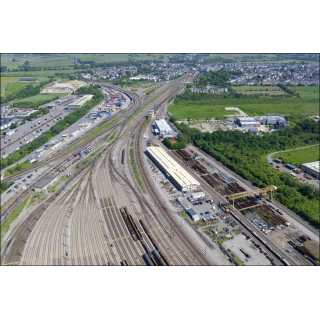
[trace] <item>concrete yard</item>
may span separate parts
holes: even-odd
[[[245,237],[244,235],[240,234],[239,235],[235,235],[233,239],[225,241],[222,245],[227,249],[229,249],[244,262],[245,265],[271,265],[270,261],[251,243],[248,246],[248,241]],[[239,249],[242,249],[246,254],[250,256],[251,257],[246,257],[245,254]]]

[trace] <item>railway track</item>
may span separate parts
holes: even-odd
[[[194,261],[185,255],[185,246],[182,242],[178,244],[173,242],[155,217],[158,213],[150,205],[132,186],[129,179],[118,172],[114,166],[112,158],[117,143],[104,141],[105,145],[99,153],[99,157],[81,170],[78,177],[72,177],[73,185],[71,189],[58,193],[51,197],[46,206],[42,205],[26,217],[30,223],[19,225],[13,234],[4,256],[6,263],[17,263],[25,265],[43,264],[56,265],[135,265],[146,264],[145,255],[153,265],[180,264],[194,264]],[[134,223],[141,234],[141,239],[134,241],[119,210],[120,206],[117,199],[117,191],[122,190],[124,182],[123,178],[127,179],[125,183],[128,189],[133,188],[133,196],[137,197],[139,205],[143,208],[143,214],[139,213],[136,208],[130,208],[129,212],[132,216]],[[114,128],[117,140],[127,143],[131,132],[127,127],[126,118]],[[159,99],[168,93],[164,89]],[[23,229],[28,225],[28,233]],[[151,215],[145,212],[153,210]],[[135,127],[134,121],[131,126]],[[38,219],[32,220],[33,216]],[[143,111],[145,106],[141,106]]]
[[[29,188],[21,193],[16,197],[10,201],[11,203],[4,208],[2,210],[0,218],[1,222],[3,222],[13,209],[20,203],[29,195],[31,191],[33,186],[41,179],[46,176],[51,175],[56,172],[56,170],[65,165],[69,161],[71,161],[70,166],[74,163],[74,159],[70,158],[73,154],[78,152],[88,145],[87,141],[84,143],[80,144],[76,150],[69,151],[63,152],[44,161],[40,164],[32,167],[33,168],[13,176],[11,176],[3,181],[9,181],[15,178],[20,177],[36,169],[40,168],[58,160],[58,163],[54,165],[54,167],[44,174],[40,175],[29,187]],[[103,142],[106,137],[113,130],[119,126],[124,127],[132,111],[132,107],[136,106],[137,102],[137,98],[131,96],[132,106],[123,112],[119,121],[111,126],[109,129],[94,138],[90,143],[93,145],[98,145]],[[80,141],[84,138],[82,137],[78,140]],[[121,91],[122,93],[127,92],[125,91]]]
[[[27,169],[13,175],[8,176],[3,178],[2,181],[11,181],[18,178],[23,176],[28,173],[36,169],[38,169],[51,163],[52,162],[70,154],[71,152],[75,153],[80,150],[90,142],[80,143],[83,138],[84,137],[80,137],[72,141],[72,145],[78,145],[77,149],[73,150],[59,151],[54,155],[45,160],[42,161],[33,165],[32,168]],[[137,95],[128,92],[123,90],[118,90],[127,96],[128,96],[131,102],[130,106],[126,110],[122,111],[121,117],[119,116],[121,115],[116,115],[113,120],[117,120],[119,117],[121,122],[125,122],[127,120],[126,116],[130,116],[133,108],[138,104],[139,98]],[[97,136],[95,138],[91,143],[98,139],[100,139],[96,142],[99,142],[105,137],[108,132],[121,123],[115,123],[111,128]],[[107,122],[110,122],[110,120],[105,120],[99,125],[102,125]],[[121,121],[121,118],[124,120]]]
[[[43,214],[49,207],[57,198],[61,199],[61,202],[64,203],[64,199],[67,199],[74,189],[77,189],[77,186],[74,187],[68,191],[61,197],[60,196],[61,191],[54,194],[42,203],[35,208],[23,221],[24,222],[20,224],[12,231],[16,236],[11,238],[8,242],[3,249],[1,253],[1,263],[4,264],[20,263],[20,261],[26,243],[30,235],[34,228],[38,223]]]
[[[139,194],[133,186],[130,180],[118,171],[114,164],[111,160],[108,165],[113,168],[113,172],[117,174],[130,188],[137,198],[144,212],[148,211],[152,213],[153,221],[149,224],[151,225],[155,223],[159,226],[159,230],[161,230],[162,236],[158,237],[158,241],[164,241],[160,238],[164,238],[162,233],[166,234],[166,238],[169,239],[172,237],[172,233],[167,231],[169,230],[168,226],[172,225],[173,221],[168,219],[164,222],[159,218],[159,214],[149,204],[144,197]],[[142,160],[140,143],[144,127],[144,120],[141,120],[136,126],[135,131],[130,133],[133,137],[131,141],[135,143],[134,149],[137,154],[136,154],[135,158]],[[186,263],[192,264],[194,263],[193,259],[184,255],[185,245],[182,250],[181,246],[179,249],[175,248],[177,262],[180,264],[182,260],[189,261]],[[166,208],[160,203],[157,196],[153,193],[153,198],[158,207],[164,214],[164,216],[167,216]],[[172,95],[168,95],[168,96],[162,99],[157,105],[155,109],[159,108],[163,104],[169,100],[172,99]],[[171,240],[166,243],[162,243],[162,247],[166,250],[172,241]],[[181,243],[187,242],[184,236],[183,238],[181,233],[177,233],[175,229],[175,234],[178,234],[178,238],[182,237],[183,241]],[[149,193],[153,191],[153,186],[149,183],[147,189]],[[200,263],[205,264],[205,260],[202,256],[198,257]],[[150,216],[145,213],[143,218],[150,220]],[[180,253],[180,257],[177,256],[178,251]],[[192,249],[189,245],[188,250]],[[191,252],[195,250],[194,246]],[[127,147],[129,145],[127,142]]]
[[[189,252],[193,252],[194,257],[202,264],[207,264],[205,257],[201,255],[191,242],[181,231],[179,227],[174,220],[168,211],[170,210],[163,205],[159,199],[159,197],[154,190],[155,188],[151,182],[148,177],[148,173],[145,169],[142,149],[142,145],[141,145],[144,126],[140,126],[140,132],[136,136],[134,143],[135,143],[135,148],[134,146],[136,160],[141,173],[141,175],[149,195],[151,196],[154,202],[162,213],[162,217],[164,218],[165,222],[158,221],[162,226],[162,227],[171,239],[175,238],[174,241],[179,241],[176,238],[181,239],[180,241],[183,242],[186,247],[188,248]],[[159,215],[152,210],[156,219],[159,220]],[[170,226],[171,231],[168,231],[168,226]]]

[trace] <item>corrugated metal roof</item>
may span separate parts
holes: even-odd
[[[200,183],[194,178],[183,168],[168,154],[165,150],[160,147],[155,146],[151,146],[147,148],[147,152],[153,156],[159,164],[166,170],[167,174],[171,176],[175,180],[182,190],[191,189],[196,186],[200,186]]]
[[[159,128],[160,132],[171,132],[172,130],[172,129],[165,119],[159,119],[161,120],[156,120],[155,123],[158,128]]]
[[[320,161],[314,161],[316,162],[304,163],[303,166],[308,168],[314,170],[314,171],[319,173],[320,171]]]

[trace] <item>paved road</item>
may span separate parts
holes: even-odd
[[[65,98],[57,100],[62,102],[56,102],[55,106],[50,109],[48,114],[42,116],[31,121],[26,121],[26,123],[16,128],[14,133],[1,138],[1,153],[2,159],[6,157],[10,154],[17,150],[22,146],[33,141],[34,139],[50,129],[57,121],[63,118],[67,115],[73,111],[65,109],[68,104],[78,98],[75,96]]]
[[[268,163],[272,164],[274,161],[273,162],[273,157],[275,154],[279,154],[279,153],[292,151],[301,150],[315,146],[319,146],[319,144],[313,144],[315,145],[310,145],[301,147],[288,149],[280,151],[273,152],[268,154],[267,157],[267,159]]]

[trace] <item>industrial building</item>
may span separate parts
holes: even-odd
[[[190,196],[186,198],[181,196],[182,197],[178,197],[177,201],[190,218],[192,220],[195,222],[202,220],[202,221],[207,222],[212,220],[215,219],[219,211],[219,209],[213,204],[209,205],[208,203],[204,203],[204,204],[199,206],[199,204],[198,203],[194,203],[190,197]],[[203,198],[203,192],[197,192],[190,195],[195,195],[196,198],[201,197],[202,200]]]
[[[262,116],[257,118],[257,119],[260,123],[264,125],[268,125],[273,126],[279,128],[288,126],[287,125],[287,120],[282,116],[275,115],[271,116],[271,115],[269,116]]]
[[[235,119],[235,123],[239,126],[245,128],[249,128],[258,127],[260,126],[260,122],[258,121],[253,117],[238,117]]]
[[[153,124],[152,129],[153,133],[160,136],[162,138],[169,138],[176,137],[176,133],[171,127],[165,119],[161,119],[159,120],[155,120]]]
[[[320,161],[314,161],[316,162],[306,163],[302,164],[301,167],[306,173],[311,175],[317,178],[318,179],[320,179]]]
[[[159,168],[177,188],[183,192],[193,191],[199,188],[200,183],[194,178],[173,159],[163,148],[155,146],[147,147],[146,152],[148,155],[155,163]]]
[[[92,99],[93,95],[89,94],[88,95],[84,95],[76,99],[70,103],[69,103],[67,108],[70,109],[76,109],[82,106],[87,102]]]
[[[196,213],[192,207],[184,197],[179,197],[177,200],[180,205],[181,205],[184,210],[195,223],[201,219],[200,214]]]

